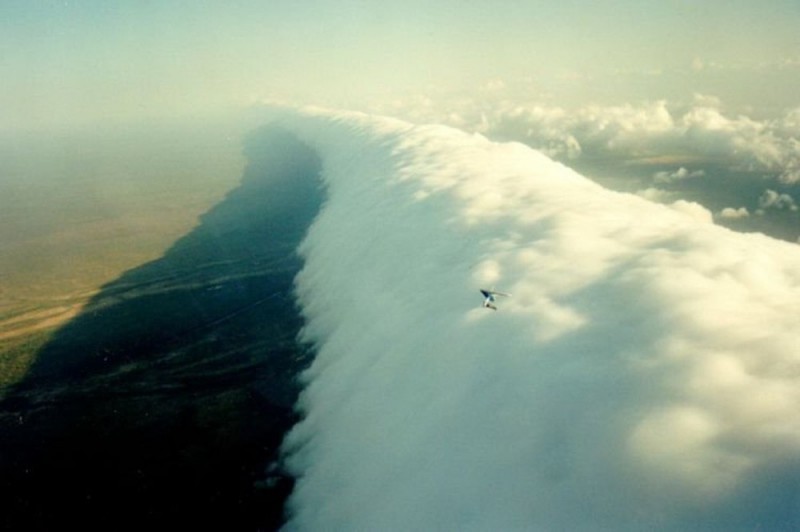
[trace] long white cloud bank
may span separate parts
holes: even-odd
[[[318,530],[707,529],[791,529],[800,525],[800,247],[755,234],[738,234],[714,225],[702,206],[681,202],[669,207],[606,190],[522,144],[498,143],[442,126],[419,126],[365,115],[308,111],[283,115],[278,121],[320,152],[328,198],[300,250],[306,262],[297,279],[297,297],[307,321],[303,336],[318,349],[299,405],[304,417],[284,442],[288,466],[299,479],[290,500],[288,529]],[[498,302],[498,312],[481,308],[480,288],[493,287],[514,294]]]

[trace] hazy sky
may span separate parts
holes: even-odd
[[[800,5],[794,0],[551,1],[517,0],[368,1],[364,0],[269,1],[29,1],[7,0],[0,4],[0,120],[5,128],[29,128],[113,119],[201,113],[267,98],[347,107],[428,91],[471,91],[499,79],[563,103],[607,103],[689,97],[696,92],[718,96],[730,104],[779,111],[799,104],[796,95],[800,79]]]

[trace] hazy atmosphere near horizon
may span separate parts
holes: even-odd
[[[795,107],[799,65],[797,27],[800,8],[791,0],[771,0],[766,2],[706,0],[563,2],[502,0],[493,3],[444,0],[436,2],[348,1],[119,2],[77,1],[31,3],[12,0],[1,5],[4,85],[0,94],[4,130],[31,129],[162,117],[204,115],[266,100],[364,109],[371,105],[412,104],[411,98],[446,94],[448,100],[472,97],[489,106],[502,96],[518,104],[534,102],[558,106],[619,105],[665,100],[673,104],[692,105],[698,95],[719,99],[732,119],[743,113],[757,118],[778,116]],[[502,87],[509,91],[492,99],[484,91]]]
[[[797,182],[800,177],[797,142],[800,41],[796,31],[800,10],[795,2],[783,1],[550,2],[534,1],[469,2],[444,0],[439,2],[362,2],[358,1],[272,2],[5,2],[0,6],[3,84],[0,88],[1,130],[7,152],[29,135],[41,135],[168,123],[239,120],[258,104],[315,105],[395,116],[417,123],[443,123],[498,139],[522,141],[616,188],[647,194],[654,200],[692,199],[710,209],[718,220],[739,229],[764,231],[785,239],[797,240]]]
[[[22,530],[72,522],[102,529],[113,515],[134,529],[181,515],[187,526],[210,524],[237,530],[456,528],[460,529],[791,530],[800,526],[800,5],[796,0],[586,0],[40,1],[0,1],[0,390],[0,494],[11,502],[0,528]],[[479,287],[514,292],[492,311],[480,307]]]

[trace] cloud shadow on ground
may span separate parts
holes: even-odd
[[[83,529],[145,529],[170,521],[186,529],[250,530],[275,528],[281,524],[283,502],[291,488],[290,478],[265,479],[268,463],[276,457],[284,432],[295,423],[296,375],[307,365],[310,354],[295,339],[302,322],[293,301],[293,279],[302,264],[295,250],[321,205],[320,162],[314,152],[281,129],[263,127],[248,135],[244,148],[247,164],[240,185],[201,218],[195,230],[180,239],[159,259],[129,271],[102,288],[77,317],[58,330],[38,355],[28,374],[0,403],[0,492],[5,505],[0,521],[3,530],[52,529],[78,524]]]

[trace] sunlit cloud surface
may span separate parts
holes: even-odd
[[[298,480],[289,504],[289,529],[431,530],[586,529],[718,529],[789,528],[797,525],[797,489],[800,482],[800,247],[754,234],[739,234],[714,225],[710,211],[685,200],[669,206],[605,189],[520,143],[498,143],[442,126],[426,126],[357,114],[310,111],[285,114],[278,120],[321,154],[328,199],[300,250],[306,262],[297,280],[297,298],[307,321],[302,338],[316,347],[317,358],[304,376],[305,389],[299,407],[304,417],[285,441],[286,463]],[[618,124],[636,122],[654,138],[682,143],[673,130],[693,122],[723,150],[729,145],[715,131],[754,131],[752,126],[709,114],[674,118],[658,105],[644,110],[620,109]],[[479,287],[510,291],[494,311],[480,307]],[[630,143],[643,141],[619,127],[588,134]]]
[[[479,98],[445,99],[431,99],[424,105],[417,100],[378,106],[378,110],[419,122],[443,123],[495,137],[523,142],[559,159],[573,160],[584,155],[615,157],[623,159],[698,160],[720,162],[740,168],[754,168],[776,173],[783,183],[797,183],[800,179],[800,108],[789,110],[777,118],[755,119],[742,114],[734,115],[724,110],[717,99],[698,94],[690,103],[671,103],[665,100],[617,105],[585,105],[568,108],[550,103],[541,97],[525,101],[500,92]],[[681,167],[654,177],[663,182],[703,176],[702,170]]]

